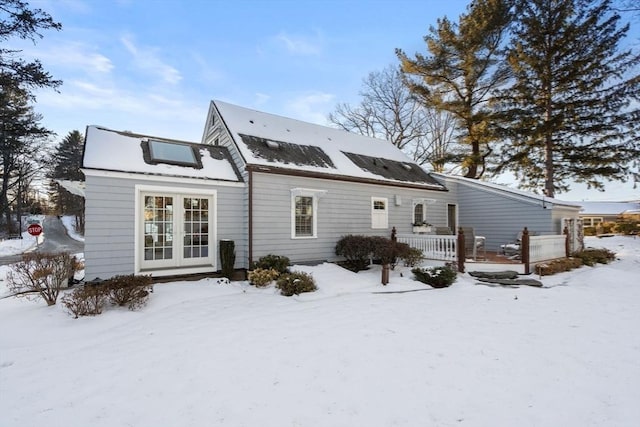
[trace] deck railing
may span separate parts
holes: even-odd
[[[459,272],[464,272],[464,233],[460,229],[457,236],[443,235],[432,235],[396,234],[395,227],[392,232],[392,238],[422,251],[425,258],[434,260],[457,261]],[[563,235],[552,235],[530,236],[526,226],[522,234],[520,254],[526,275],[530,273],[532,263],[561,258],[569,256],[568,233],[566,229]]]
[[[548,260],[565,257],[566,255],[566,235],[544,235],[540,236],[529,236],[529,262],[536,262]]]
[[[453,235],[425,235],[399,234],[396,237],[398,242],[405,243],[414,248],[416,248],[422,251],[424,256],[428,259],[448,261],[456,261],[456,253],[457,237]]]

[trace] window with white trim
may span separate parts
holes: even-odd
[[[430,222],[427,217],[428,213],[427,205],[435,203],[435,200],[431,199],[421,198],[412,200],[413,209],[412,222],[414,226],[425,225],[429,224]]]
[[[317,238],[318,201],[319,197],[327,191],[323,190],[318,190],[295,188],[291,190],[291,238]]]
[[[603,222],[603,217],[583,217],[583,227],[595,227],[597,226]]]
[[[167,268],[210,265],[214,262],[215,247],[211,233],[214,227],[213,219],[214,195],[210,194],[185,194],[157,191],[140,191],[140,198],[141,207],[139,220],[141,224],[140,233],[141,240],[140,249],[140,269]]]
[[[426,211],[425,206],[423,203],[419,203],[414,206],[413,224],[416,225],[422,225],[425,221],[426,215],[425,217]]]
[[[384,229],[388,228],[388,198],[371,197],[371,215],[372,221],[371,228],[376,229]]]
[[[295,196],[295,217],[294,226],[295,230],[294,233],[296,237],[309,237],[314,236],[314,220],[313,197],[307,196]]]

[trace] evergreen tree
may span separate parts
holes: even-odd
[[[543,186],[545,194],[552,198],[559,191],[566,191],[568,179],[585,183],[590,187],[602,189],[602,179],[625,180],[640,154],[640,142],[637,138],[639,113],[638,106],[640,79],[637,73],[638,56],[630,51],[619,51],[619,42],[627,35],[628,25],[619,27],[620,16],[612,11],[610,1],[566,0],[520,0],[517,5],[512,40],[508,54],[508,61],[514,76],[513,86],[502,92],[501,99],[506,143],[502,146],[500,162],[495,169],[496,173],[509,170],[515,173],[525,188],[536,189]]]
[[[45,71],[38,60],[27,61],[19,57],[20,51],[6,48],[4,43],[13,37],[33,41],[42,38],[40,31],[48,29],[60,29],[61,25],[53,20],[50,15],[39,9],[30,9],[28,3],[21,0],[0,0],[0,147],[1,151],[0,162],[1,185],[0,192],[0,214],[4,220],[4,226],[13,232],[18,231],[13,222],[12,205],[20,218],[23,195],[28,193],[28,185],[37,169],[30,165],[34,160],[32,155],[36,147],[51,134],[39,124],[41,118],[28,103],[35,98],[31,92],[34,88],[57,87],[62,83]]]
[[[2,179],[0,187],[0,212],[9,231],[17,231],[13,221],[11,206],[16,206],[18,219],[20,215],[20,206],[21,196],[27,189],[25,183],[30,181],[37,169],[30,164],[37,161],[33,154],[39,150],[43,142],[50,136],[50,132],[40,125],[41,116],[35,113],[28,101],[29,97],[25,90],[8,85],[3,85],[0,90],[0,178]]]
[[[70,131],[54,151],[49,161],[50,167],[48,177],[52,179],[50,196],[56,210],[60,214],[71,214],[76,216],[76,224],[78,227],[78,231],[83,231],[84,201],[83,197],[71,194],[54,180],[59,179],[74,181],[84,181],[84,175],[81,170],[82,155],[84,139],[82,134],[78,130]]]
[[[491,129],[492,111],[489,104],[491,100],[491,92],[504,83],[508,76],[507,68],[500,66],[501,54],[501,43],[511,16],[509,0],[476,0],[467,8],[467,13],[460,16],[458,24],[451,23],[446,17],[437,21],[437,27],[430,27],[430,33],[424,39],[427,45],[428,55],[415,54],[415,59],[411,59],[401,50],[396,51],[409,88],[426,106],[451,113],[455,117],[458,142],[469,145],[471,151],[465,156],[462,166],[466,168],[466,177],[479,178],[485,173],[485,159],[491,152],[490,144],[494,139]]]
[[[39,9],[30,9],[25,1],[18,0],[0,0],[0,44],[13,37],[30,40],[35,42],[37,38],[42,38],[40,31],[48,29],[61,30],[61,24],[54,21],[49,14]],[[25,88],[42,87],[58,87],[62,82],[53,79],[51,75],[45,71],[38,60],[28,62],[18,56],[19,50],[8,49],[0,46],[0,83],[4,86],[9,84],[14,86],[18,85]]]

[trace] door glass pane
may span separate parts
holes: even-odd
[[[173,223],[172,225],[173,217],[172,213],[173,205],[173,197],[169,196],[146,196],[144,200],[144,260],[155,260],[172,259]]]
[[[190,197],[185,197],[183,205],[185,210],[184,213],[184,236],[183,243],[184,247],[183,254],[184,258],[202,258],[208,256],[208,201],[206,198]]]

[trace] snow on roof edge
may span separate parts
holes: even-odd
[[[442,179],[452,179],[467,184],[474,185],[508,193],[518,197],[527,198],[541,202],[574,208],[578,208],[582,209],[582,204],[575,202],[571,202],[532,193],[517,189],[501,184],[484,181],[453,175],[435,172],[430,172],[430,174],[436,177],[442,177]]]

